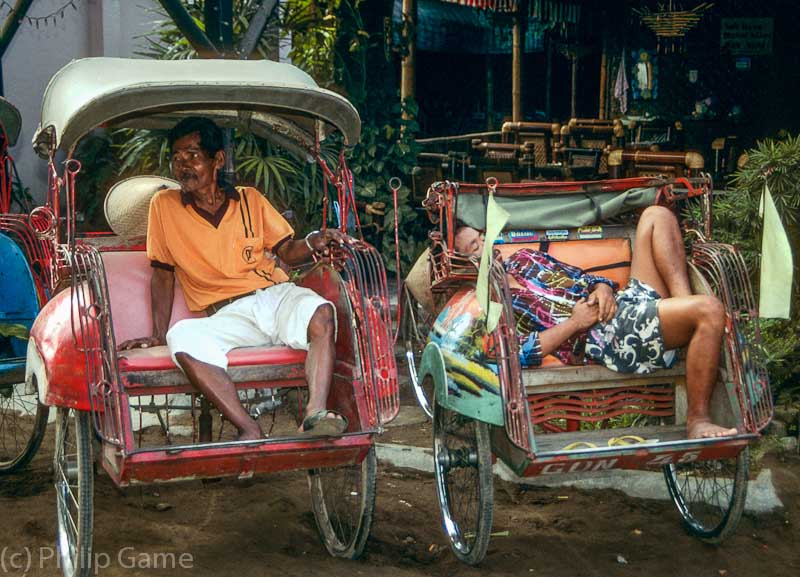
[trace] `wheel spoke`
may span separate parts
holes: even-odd
[[[55,471],[54,481],[57,498],[57,539],[60,563],[65,575],[87,575],[85,561],[91,553],[92,538],[91,534],[93,486],[89,414],[66,409],[59,409],[56,424],[56,441],[54,465]]]
[[[374,448],[361,463],[355,465],[312,471],[309,475],[312,503],[319,528],[327,548],[332,555],[339,557],[354,558],[360,555],[366,543],[374,502],[375,462]]]
[[[741,514],[746,496],[749,454],[746,448],[738,457],[679,465],[665,468],[668,488],[689,532],[707,541],[717,543],[735,528]]]
[[[438,493],[445,532],[457,557],[468,564],[478,563],[483,557],[488,543],[491,526],[491,461],[486,426],[437,405],[434,409],[434,461]],[[483,432],[479,432],[479,425]]]
[[[24,383],[19,383],[14,385],[6,386],[0,389],[0,471],[9,472],[17,469],[29,461],[38,447],[44,433],[46,410],[39,407],[38,395],[35,389],[31,392],[26,392],[28,385]]]

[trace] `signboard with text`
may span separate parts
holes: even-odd
[[[772,54],[773,30],[773,18],[723,18],[721,22],[721,48],[726,49],[733,55],[768,55]]]

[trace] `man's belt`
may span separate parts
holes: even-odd
[[[242,298],[255,294],[258,290],[254,290],[249,292],[235,296],[220,300],[206,307],[205,311],[209,317],[214,314],[227,305],[232,303]]]

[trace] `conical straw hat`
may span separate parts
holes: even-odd
[[[150,200],[157,191],[164,189],[180,189],[180,183],[164,177],[149,175],[128,178],[121,181],[112,186],[106,196],[104,204],[104,210],[107,221],[115,234],[124,237],[131,237],[147,235],[147,223]]]

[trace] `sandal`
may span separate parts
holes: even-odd
[[[336,411],[327,409],[323,409],[305,418],[302,423],[302,434],[309,436],[327,436],[338,435],[344,433],[348,427],[348,419]]]

